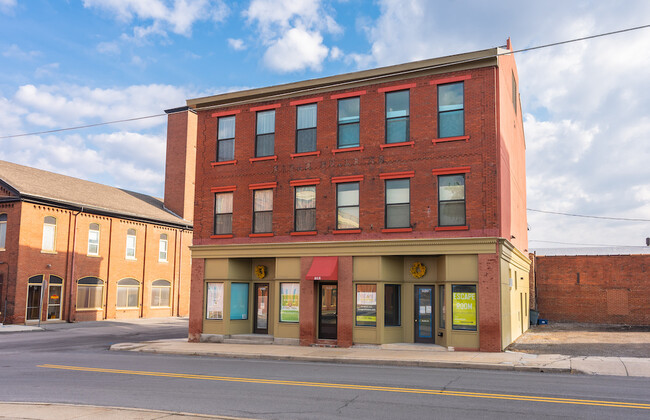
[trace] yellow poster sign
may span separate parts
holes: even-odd
[[[458,290],[455,289],[452,294],[453,314],[453,325],[460,328],[467,327],[466,329],[475,329],[477,324],[476,307],[476,294],[474,286],[470,286],[474,290]],[[470,289],[466,285],[463,289]]]

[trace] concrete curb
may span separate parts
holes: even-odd
[[[197,356],[220,357],[237,359],[286,361],[368,365],[434,368],[491,370],[547,373],[577,373],[570,368],[547,366],[531,366],[511,364],[506,364],[446,361],[401,360],[391,359],[368,359],[340,356],[307,356],[260,354],[246,354],[217,351],[184,351],[150,348],[145,344],[125,343],[111,345],[110,351],[131,351],[154,354],[171,354],[191,356]]]

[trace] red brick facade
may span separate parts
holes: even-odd
[[[538,256],[534,259],[537,305],[541,317],[552,322],[571,322],[636,325],[650,325],[650,255],[605,255],[601,256]]]

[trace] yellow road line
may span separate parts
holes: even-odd
[[[144,376],[177,378],[182,379],[193,379],[230,382],[263,384],[293,386],[374,391],[385,392],[403,393],[450,396],[475,398],[537,402],[610,407],[625,408],[632,408],[650,410],[650,404],[615,401],[560,398],[525,395],[496,394],[458,391],[427,389],[374,386],[348,384],[328,383],[250,378],[231,377],[191,374],[110,369],[73,366],[44,364],[37,366],[44,368],[77,371],[122,374]]]

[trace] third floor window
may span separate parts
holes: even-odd
[[[308,104],[297,107],[297,120],[296,143],[296,153],[303,153],[315,151],[317,142],[317,104]]]
[[[222,117],[218,119],[217,155],[217,161],[221,162],[234,160],[235,130],[235,116],[228,116],[226,117]]]
[[[439,138],[462,136],[464,135],[464,82],[438,85],[438,134]]]
[[[352,97],[354,98],[340,99],[338,101],[338,138],[337,147],[342,148],[355,147],[359,146],[360,101],[360,97]]]
[[[386,93],[385,99],[386,101],[386,143],[397,143],[409,141],[409,90],[393,92]]]
[[[275,110],[270,110],[266,111],[261,111],[257,112],[256,136],[255,157],[260,157],[273,156],[274,154],[275,115]]]

